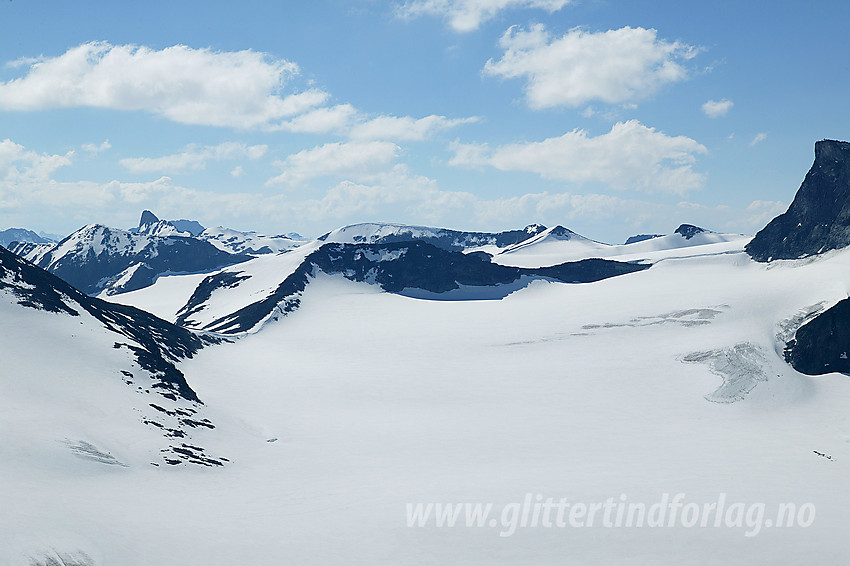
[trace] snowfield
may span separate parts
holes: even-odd
[[[562,284],[538,280],[498,301],[424,300],[382,292],[375,286],[321,274],[304,290],[299,310],[235,341],[207,347],[179,366],[217,428],[202,433],[205,450],[228,457],[225,467],[151,466],[147,457],[160,440],[126,402],[136,393],[113,375],[126,359],[95,331],[76,333],[79,321],[3,303],[3,323],[14,330],[0,343],[4,377],[0,394],[0,509],[0,564],[125,564],[389,564],[834,564],[846,562],[850,499],[850,379],[838,373],[813,378],[795,372],[781,357],[784,341],[805,316],[847,297],[850,286],[850,249],[814,259],[757,264],[741,252],[723,249],[725,253],[666,258],[647,270],[587,284]],[[532,494],[584,504],[612,499],[653,504],[667,493],[701,505],[719,500],[764,504],[769,518],[781,503],[812,504],[817,514],[809,527],[765,528],[747,537],[748,526],[607,528],[600,523],[582,528],[518,528],[510,537],[500,536],[501,527],[408,527],[407,503],[493,503],[497,509]],[[183,294],[199,276],[165,277],[133,296],[174,319],[176,303],[154,296],[157,288]],[[266,292],[277,262],[290,262],[301,249],[278,256],[265,256],[228,269],[256,274],[244,284],[255,293]]]

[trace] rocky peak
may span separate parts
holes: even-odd
[[[815,144],[815,160],[787,211],[775,218],[755,236],[745,249],[754,260],[763,262],[775,259],[795,259],[850,246],[850,143],[832,140],[821,140]]]
[[[155,224],[159,222],[159,218],[150,211],[148,210],[144,210],[141,215],[141,216],[138,228],[141,232],[145,227]]]
[[[681,235],[686,239],[691,239],[697,234],[702,233],[707,231],[702,228],[693,225],[687,224],[681,224],[674,232]]]

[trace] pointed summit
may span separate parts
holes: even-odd
[[[850,246],[850,143],[831,140],[820,140],[815,145],[815,160],[787,211],[775,218],[755,236],[745,249],[755,261],[765,262],[774,259],[795,259]]]
[[[144,210],[141,215],[138,230],[141,231],[146,227],[150,226],[159,222],[159,218],[149,210]]]

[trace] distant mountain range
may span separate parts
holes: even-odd
[[[194,220],[162,220],[146,209],[137,227],[126,231],[91,223],[58,242],[49,241],[26,229],[9,229],[1,233],[14,253],[58,276],[85,293],[113,297],[126,303],[179,305],[158,313],[187,328],[224,334],[238,334],[255,331],[267,320],[280,318],[298,307],[300,295],[318,272],[372,284],[388,292],[438,299],[501,298],[537,278],[572,283],[592,282],[645,269],[660,261],[698,255],[746,252],[756,261],[802,258],[850,245],[850,143],[824,140],[815,145],[815,161],[788,211],[770,222],[755,238],[734,234],[721,234],[683,223],[670,235],[636,235],[620,245],[609,245],[586,238],[562,226],[546,227],[536,223],[521,229],[490,233],[385,223],[368,223],[345,226],[309,242],[294,234],[271,236],[222,228],[207,229]],[[800,362],[801,340],[789,346],[788,360],[811,371],[811,363]],[[152,300],[166,292],[156,282],[166,279],[169,299]]]

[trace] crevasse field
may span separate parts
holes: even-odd
[[[114,377],[128,353],[111,348],[112,338],[89,318],[75,319],[23,309],[5,297],[0,307],[12,331],[0,341],[3,363],[17,378],[0,382],[0,498],[0,563],[7,564],[517,564],[838,564],[847,558],[850,379],[840,373],[808,378],[782,361],[781,347],[806,313],[845,298],[850,288],[850,251],[832,252],[814,259],[756,264],[740,250],[745,240],[721,249],[674,250],[648,270],[588,284],[532,283],[500,300],[462,301],[423,300],[381,292],[378,287],[321,274],[307,287],[298,310],[230,343],[210,346],[180,366],[217,428],[196,432],[191,442],[230,460],[222,468],[151,466],[163,439],[140,422],[150,401]],[[762,521],[752,514],[731,525],[710,526],[609,527],[598,516],[592,526],[507,526],[501,511],[528,496],[587,505],[608,500],[651,504],[684,493],[682,503],[764,505]],[[466,526],[462,515],[455,526],[408,526],[408,504],[491,503],[495,526]],[[171,320],[199,276],[173,276],[124,299]],[[816,510],[806,526],[768,527],[784,503]]]

